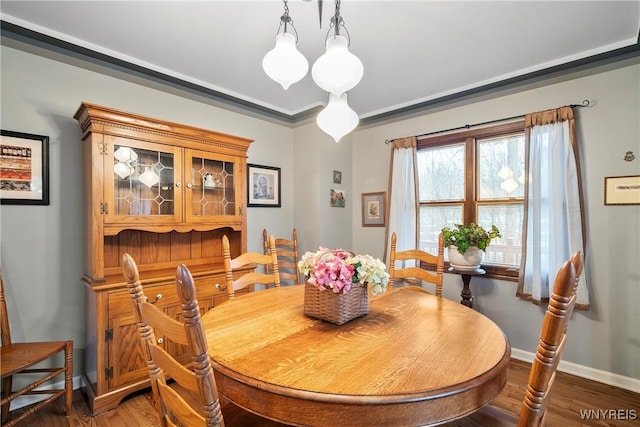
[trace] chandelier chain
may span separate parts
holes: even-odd
[[[284,12],[280,19],[280,23],[278,27],[277,34],[284,24],[284,29],[283,33],[287,33],[287,25],[290,25],[293,29],[295,35],[296,43],[298,42],[298,34],[292,19],[289,15],[288,0],[283,0],[284,6]]]
[[[333,28],[334,32],[334,36],[339,36],[341,27],[346,33],[347,40],[348,42],[348,46],[350,46],[350,34],[348,30],[345,25],[344,20],[340,14],[340,0],[335,0],[335,12],[330,21],[329,29],[327,35],[325,39],[329,37],[329,35]]]

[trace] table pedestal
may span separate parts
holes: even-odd
[[[452,267],[448,268],[448,272],[462,275],[463,287],[461,294],[462,299],[460,303],[468,307],[473,308],[473,296],[470,287],[470,281],[473,276],[479,276],[483,275],[487,272],[481,268],[475,269],[477,270],[465,271],[457,270]]]

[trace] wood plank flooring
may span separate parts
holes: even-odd
[[[640,394],[559,372],[556,379],[547,418],[547,426],[552,427],[593,426],[640,426]],[[58,427],[68,426],[79,427],[118,427],[159,426],[159,419],[153,405],[150,391],[134,394],[125,399],[116,409],[95,417],[90,416],[87,404],[80,390],[74,392],[74,404],[70,417],[65,417],[60,400],[49,408],[31,416],[20,426],[35,426]],[[508,383],[502,393],[494,402],[496,406],[517,415],[523,398],[530,367],[530,363],[512,360],[509,367]],[[579,411],[591,411],[591,419],[582,419]]]

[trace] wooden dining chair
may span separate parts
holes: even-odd
[[[269,241],[270,254],[266,255],[261,253],[249,252],[244,253],[232,259],[231,256],[229,240],[225,234],[222,239],[223,247],[223,253],[227,292],[229,300],[235,297],[236,291],[247,288],[252,292],[255,288],[255,284],[261,284],[268,287],[272,285],[276,287],[280,287],[280,280],[278,262],[275,245],[275,239],[271,234]],[[233,274],[234,270],[250,265],[254,265],[258,268],[262,268],[264,273],[254,271],[249,272],[234,280]]]
[[[296,285],[300,283],[300,274],[297,265],[299,260],[297,229],[293,228],[292,236],[290,239],[282,237],[275,237],[275,245],[278,262],[280,281],[281,284]],[[263,246],[265,255],[270,255],[270,244],[267,230],[263,228]],[[269,266],[267,272],[271,271]]]
[[[394,287],[394,283],[400,279],[404,280],[408,284],[405,288],[412,290],[427,292],[422,286],[422,282],[426,282],[435,285],[435,296],[442,296],[442,289],[444,266],[444,239],[442,233],[439,235],[437,255],[418,249],[412,249],[401,251],[396,251],[397,240],[396,233],[393,232],[391,238],[390,262],[388,271],[390,276],[388,286],[389,290]],[[420,266],[424,263],[435,265],[435,272],[424,269]],[[396,268],[396,262],[403,262],[403,264],[408,261],[412,262],[410,266],[403,268]]]
[[[0,323],[1,341],[0,368],[2,383],[1,399],[0,403],[2,412],[1,421],[2,426],[14,426],[23,420],[59,398],[64,398],[64,408],[66,417],[70,415],[73,399],[73,341],[22,342],[18,343],[12,342],[2,278],[0,274]],[[10,406],[12,401],[22,395],[35,395],[46,396],[45,400],[40,400],[14,418],[10,416]],[[20,374],[27,374],[22,378],[29,378],[30,383],[16,391],[12,391],[13,377]],[[64,374],[64,386],[54,385],[53,379]],[[43,363],[52,368],[41,367],[34,369],[34,365]],[[38,387],[50,385],[54,388],[42,390]]]
[[[140,280],[137,266],[130,254],[124,254],[123,259],[123,270],[138,325],[139,336],[148,368],[155,403],[163,427],[186,426],[192,427],[209,426],[222,426],[226,425],[249,426],[282,426],[279,423],[257,416],[229,402],[222,406],[209,356],[206,337],[202,322],[193,279],[189,270],[183,263],[176,268],[176,292],[182,307],[182,321],[175,320],[146,299]],[[185,367],[164,349],[162,344],[166,339],[185,346],[192,361]]]
[[[544,426],[551,388],[555,379],[558,364],[566,341],[567,329],[567,324],[576,302],[576,293],[583,267],[584,260],[581,252],[577,251],[560,267],[554,282],[554,287],[543,321],[537,351],[531,367],[524,399],[522,404],[519,419],[492,405],[486,405],[467,417],[444,424],[449,427],[458,426],[462,427],[485,426],[499,427],[508,426],[529,427],[539,427]]]
[[[577,295],[577,289],[579,285],[579,281],[584,267],[584,257],[581,251],[575,251],[570,258],[570,261],[574,264],[576,272],[576,278],[573,293]],[[573,311],[573,304],[571,308]]]

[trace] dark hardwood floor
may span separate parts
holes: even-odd
[[[547,425],[551,427],[594,426],[640,426],[640,394],[559,372],[556,379],[547,418]],[[31,416],[21,426],[37,426],[56,427],[69,426],[116,427],[159,426],[159,419],[152,404],[151,391],[134,394],[125,399],[118,408],[95,417],[91,417],[85,400],[80,391],[75,390],[73,410],[69,417],[64,416],[60,400],[46,409]],[[502,393],[494,402],[496,406],[517,415],[523,398],[530,367],[529,363],[513,360],[510,363],[508,382]],[[584,419],[581,414],[589,414],[590,418]]]

